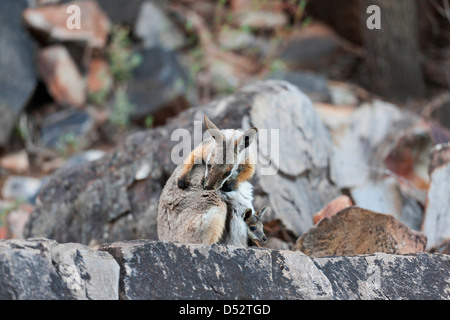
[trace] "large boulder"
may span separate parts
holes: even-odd
[[[201,122],[205,113],[221,128],[244,128],[255,126],[259,128],[259,154],[260,164],[252,181],[255,187],[255,208],[269,204],[273,210],[265,215],[267,220],[279,219],[297,237],[312,226],[312,215],[340,193],[328,179],[331,143],[327,130],[314,112],[310,99],[290,83],[282,81],[263,81],[247,87],[233,95],[205,106],[189,109],[170,121],[164,126],[131,135],[115,150],[98,161],[55,174],[39,195],[36,209],[32,214],[25,233],[27,237],[44,237],[63,242],[74,241],[92,245],[115,241],[143,238],[157,239],[156,220],[159,197],[166,181],[177,165],[187,153],[174,162],[181,145],[187,146],[190,151],[194,145],[193,140],[202,136]]]
[[[424,219],[422,229],[429,239],[428,247],[430,248],[438,246],[450,239],[450,166],[450,142],[444,144],[440,144],[435,147],[432,152],[432,159],[430,167],[430,174],[431,182],[428,191]]]
[[[311,257],[319,257],[339,255],[346,255],[367,254],[379,252],[394,254],[404,254],[420,252],[424,252],[426,248],[427,240],[425,235],[417,231],[411,230],[392,216],[375,212],[357,207],[349,207],[328,218],[323,219],[316,225],[303,234],[296,243],[293,249],[301,251]]]
[[[34,65],[33,56],[35,48],[32,39],[22,24],[22,11],[27,7],[27,1],[23,0],[6,0],[0,2],[0,20],[2,23],[2,32],[0,32],[0,47],[2,51],[0,59],[0,146],[5,146],[16,123],[18,117],[32,95],[37,84],[37,74]]]

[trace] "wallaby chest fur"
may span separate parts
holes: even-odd
[[[230,245],[247,247],[248,236],[247,235],[247,225],[244,220],[244,213],[247,209],[251,209],[254,213],[253,202],[253,186],[247,181],[243,181],[238,185],[237,189],[229,192],[220,191],[221,196],[225,201],[227,205],[227,220],[226,220],[224,233],[220,242]]]

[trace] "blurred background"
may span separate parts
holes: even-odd
[[[429,147],[450,141],[450,6],[448,0],[218,0],[90,0],[80,1],[46,0],[0,0],[0,238],[21,237],[26,222],[35,205],[36,196],[51,174],[81,163],[98,159],[111,150],[130,133],[164,125],[168,119],[189,108],[194,108],[233,93],[248,84],[265,79],[287,80],[297,86],[313,100],[315,109],[328,128],[334,129],[333,120],[348,116],[362,104],[375,98],[394,104],[399,110],[414,114],[424,120],[412,130],[405,127],[396,149],[386,155],[386,164],[389,170],[421,192],[428,187]],[[371,16],[366,9],[373,3],[381,8],[381,29],[367,29],[367,21]],[[74,4],[80,9],[81,29],[70,30],[77,22],[77,10],[67,8]],[[424,207],[425,202],[423,194],[416,197]],[[361,189],[352,196],[365,195]]]

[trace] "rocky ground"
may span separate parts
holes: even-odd
[[[80,244],[62,243],[44,239],[12,240],[0,243],[0,252],[3,262],[0,266],[1,274],[8,273],[8,277],[0,277],[0,299],[122,299],[126,300],[159,299],[184,299],[188,300],[209,299],[225,300],[236,299],[276,300],[299,299],[353,299],[385,299],[394,300],[449,299],[450,285],[449,255],[422,253],[406,255],[395,255],[382,253],[354,256],[338,256],[322,258],[311,258],[298,251],[239,248],[223,245],[200,245],[140,240],[110,243],[99,250],[93,250]],[[189,267],[179,268],[180,264]]]
[[[119,1],[4,1],[0,2],[0,16],[7,31],[0,35],[1,59],[0,100],[0,239],[2,268],[19,281],[25,265],[44,277],[35,280],[53,283],[49,288],[36,283],[16,287],[13,281],[0,277],[0,298],[150,299],[163,298],[366,299],[449,299],[450,209],[450,128],[449,117],[450,95],[438,85],[429,88],[429,99],[399,104],[385,101],[354,83],[362,50],[318,19],[312,19],[301,5],[293,11],[279,8],[280,1],[249,10],[245,0],[213,3],[206,1],[129,1],[124,5]],[[264,222],[268,241],[264,249],[240,249],[221,246],[195,246],[157,242],[156,213],[160,192],[175,166],[170,157],[172,148],[180,141],[171,141],[171,132],[180,127],[193,133],[195,119],[200,121],[205,113],[221,128],[257,127],[261,129],[279,129],[279,158],[263,147],[258,152],[264,164],[269,159],[278,172],[267,176],[259,169],[252,181],[255,187],[255,208],[271,205]],[[81,32],[66,32],[67,3],[77,4],[85,13]],[[198,257],[197,272],[170,276],[176,263],[190,263]],[[243,271],[252,270],[260,262],[261,274],[249,272],[249,279],[256,277],[254,287],[238,286]],[[178,289],[168,293],[159,285],[171,278]],[[397,280],[412,272],[415,276],[406,284]],[[260,135],[259,145],[265,146],[272,137]],[[142,279],[136,268],[152,275]],[[149,292],[146,286],[157,286],[161,291]]]

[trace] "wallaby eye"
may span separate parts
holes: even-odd
[[[231,170],[230,170],[224,173],[224,175],[225,177],[230,175],[231,174]]]
[[[252,231],[253,232],[257,230],[256,226],[251,226],[249,227],[250,231]]]
[[[207,164],[207,168],[209,171],[212,167],[212,164]]]

